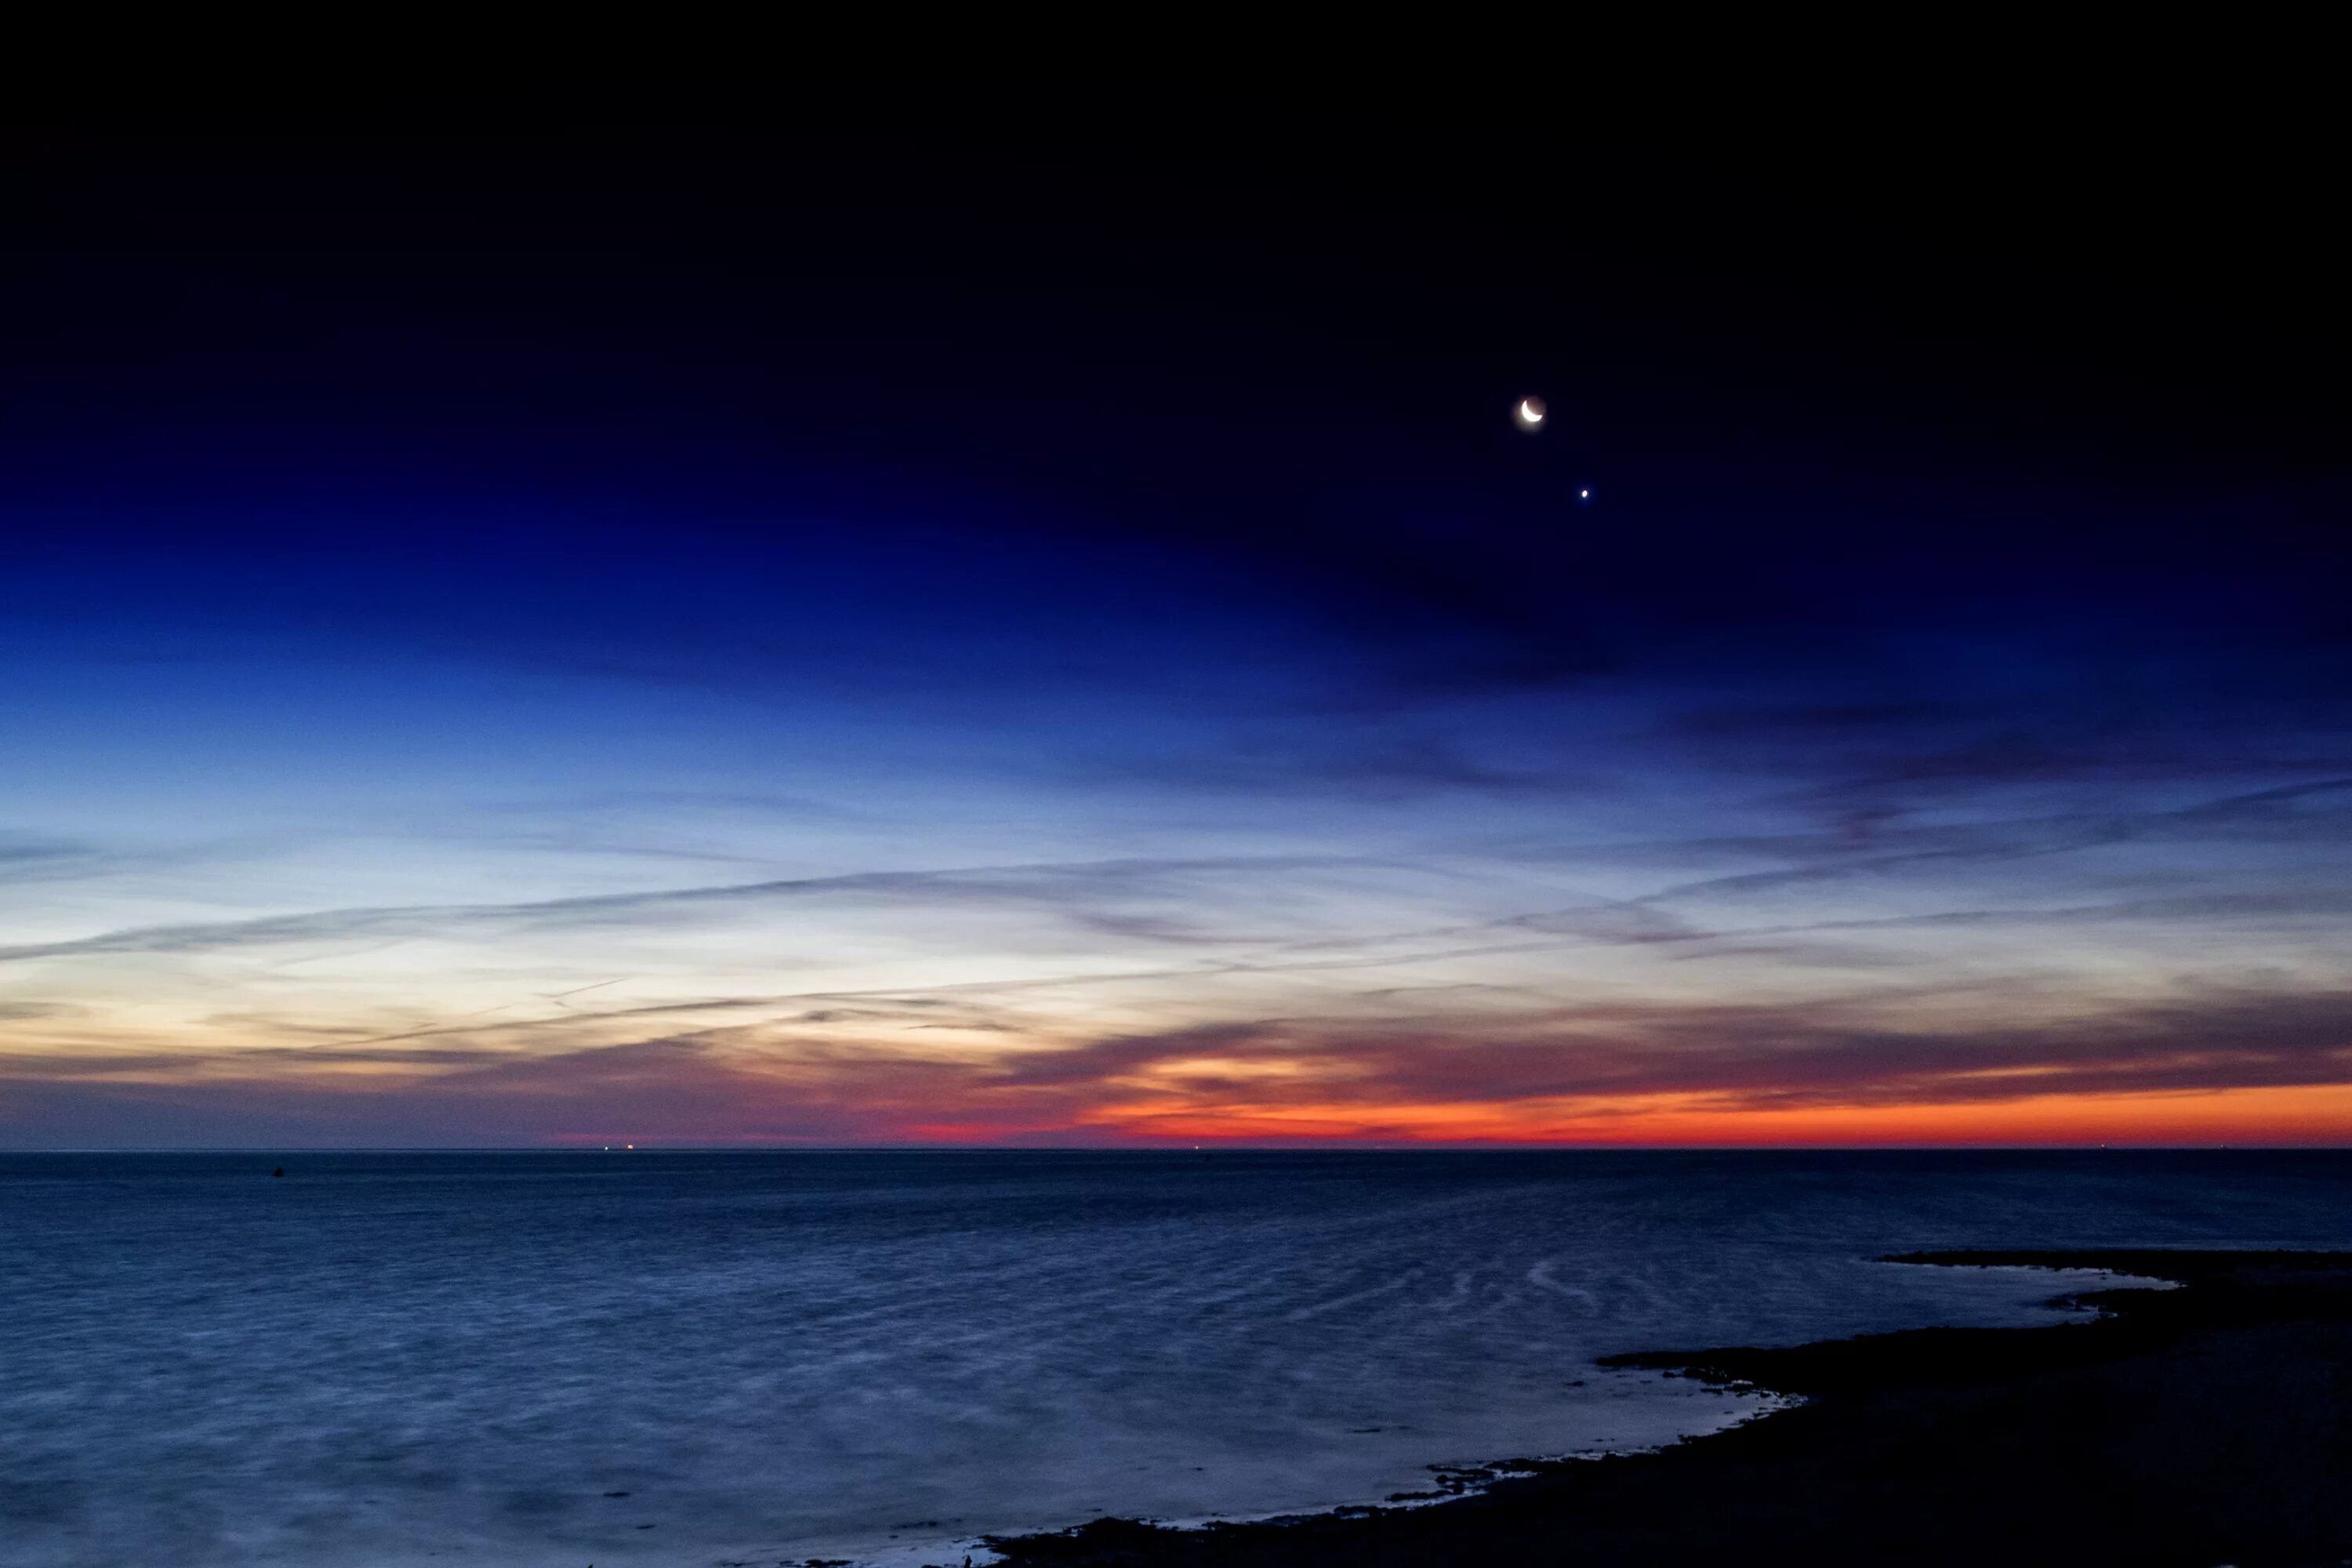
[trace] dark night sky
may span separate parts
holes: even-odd
[[[2340,1142],[2352,1134],[2352,614],[2347,595],[2344,256],[2324,183],[2278,144],[2130,138],[2012,156],[1876,144],[1635,159],[1504,135],[1016,137],[905,129],[431,140],[13,140],[0,388],[0,1141],[16,1143],[1367,1140]],[[1532,393],[1552,415],[1531,437],[1508,414]]]

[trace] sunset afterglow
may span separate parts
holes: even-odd
[[[398,188],[451,192],[429,221],[355,194],[329,242],[214,243],[244,209],[128,167],[121,199],[56,214],[11,370],[0,634],[0,1141],[10,1146],[1294,1142],[1826,1143],[2352,1142],[2352,648],[2329,481],[2239,377],[2168,342],[2159,371],[2018,368],[2146,322],[2085,283],[2061,339],[2005,337],[1997,296],[1917,288],[1952,242],[1887,250],[1867,285],[1742,252],[1741,331],[1658,258],[1719,255],[1689,192],[1627,188],[1530,289],[1493,292],[1475,235],[1517,209],[1425,192],[1429,222],[1369,201],[1344,232],[1266,213],[1223,231],[1289,237],[1248,275],[1098,190],[951,262],[917,216],[807,235],[709,174],[730,268],[662,250],[678,169],[642,191],[595,162],[509,215],[509,186],[460,166]]]

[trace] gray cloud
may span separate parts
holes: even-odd
[[[1669,1093],[1711,1096],[1737,1105],[1984,1102],[2053,1093],[2202,1089],[2352,1082],[2352,991],[2288,992],[2206,987],[2154,1002],[2080,1008],[2049,1022],[1953,1024],[1884,997],[1870,1002],[1700,1006],[1675,1004],[1573,1007],[1508,1018],[1404,1020],[1370,1025],[1312,1019],[1265,1019],[1102,1040],[1072,1050],[1024,1057],[1004,1069],[1007,1083],[1064,1085],[1113,1079],[1197,1058],[1280,1062],[1304,1074],[1297,1092],[1307,1100],[1484,1101]]]

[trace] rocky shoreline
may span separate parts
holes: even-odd
[[[1610,1358],[1615,1363],[1797,1396],[1800,1402],[1756,1421],[1650,1453],[1589,1460],[1506,1462],[1511,1477],[1454,1502],[1179,1531],[1134,1521],[1101,1520],[1068,1531],[990,1541],[1013,1568],[1354,1568],[1390,1564],[1653,1564],[1679,1563],[2341,1564],[2352,1561],[2352,1252],[2112,1250],[1911,1252],[1886,1260],[1917,1265],[2099,1269],[2176,1284],[2068,1292],[2062,1300],[2100,1310],[2097,1319],[2035,1328],[1917,1330],[1796,1346],[1656,1352]]]

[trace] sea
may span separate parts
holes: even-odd
[[[2352,1247],[2352,1152],[666,1152],[0,1155],[0,1564],[551,1568],[986,1562],[982,1535],[1064,1527],[1106,1514],[1185,1521],[1267,1516],[1441,1494],[1466,1466],[1650,1447],[1755,1415],[1759,1397],[1593,1363],[1612,1352],[1787,1342],[1932,1324],[2059,1323],[2053,1297],[2083,1282],[2038,1270],[1931,1268],[1876,1261],[1890,1251],[1955,1247]]]

